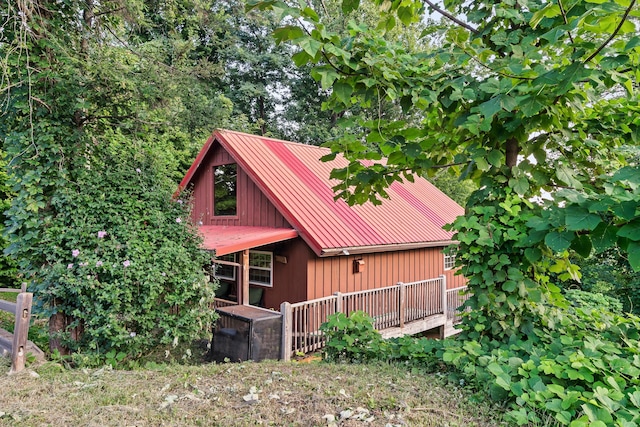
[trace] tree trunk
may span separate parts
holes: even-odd
[[[515,167],[517,163],[517,159],[519,152],[520,148],[517,139],[512,138],[507,139],[505,144],[506,164],[507,167],[511,168]]]

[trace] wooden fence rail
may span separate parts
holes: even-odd
[[[462,320],[462,312],[458,310],[470,296],[466,291],[468,287],[464,286],[453,289],[449,289],[446,294],[447,300],[447,320],[453,324],[459,324]]]
[[[1,292],[18,292],[16,303],[0,300],[0,310],[12,313],[15,317],[14,331],[11,340],[6,338],[0,337],[0,351],[5,352],[10,352],[12,361],[11,368],[11,372],[17,372],[23,370],[25,366],[27,344],[33,298],[33,294],[19,289],[14,289],[0,288]]]
[[[324,347],[325,340],[319,328],[329,315],[339,312],[348,315],[357,310],[366,311],[374,320],[374,327],[380,331],[395,328],[402,331],[405,324],[437,315],[442,317],[442,323],[446,322],[447,307],[458,308],[457,289],[455,293],[446,290],[446,280],[444,275],[437,278],[409,283],[399,283],[394,286],[350,293],[342,293],[338,292],[331,296],[293,304],[286,302],[281,305],[280,311],[283,315],[282,356],[283,360],[289,360],[292,354],[313,352]]]

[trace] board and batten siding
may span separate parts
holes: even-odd
[[[254,226],[284,228],[292,228],[285,219],[239,165],[237,171],[237,216],[221,216],[217,217],[213,216],[214,196],[213,185],[214,181],[213,172],[215,166],[237,162],[219,144],[215,143],[214,147],[207,155],[193,178],[193,190],[194,208],[191,216],[197,224],[200,220],[203,225],[246,226]]]
[[[446,276],[447,288],[451,289],[465,285],[465,280],[462,276],[454,274],[455,270],[444,270],[444,258],[441,247],[376,253],[346,256],[338,256],[322,258],[318,257],[310,258],[307,265],[307,298],[310,300],[331,295],[336,292],[346,293],[391,286],[401,282],[411,282],[434,278],[442,274]],[[365,262],[363,272],[354,273],[353,264],[356,259],[361,259]]]
[[[273,288],[265,288],[264,301],[264,307],[278,310],[282,302],[298,303],[307,300],[307,264],[309,260],[314,258],[315,255],[304,241],[299,237],[292,240],[261,248],[274,253],[273,278]],[[282,260],[286,259],[286,263],[279,261],[275,256]]]

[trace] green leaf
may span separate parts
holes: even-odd
[[[617,240],[617,228],[605,222],[601,222],[592,233],[591,236],[593,246],[597,252],[601,252],[607,249],[612,246]]]
[[[338,81],[333,86],[333,92],[340,101],[346,105],[350,105],[350,98],[353,91],[353,87],[349,84],[344,82]]]
[[[542,251],[538,248],[527,248],[524,253],[526,258],[531,264],[535,264],[538,260],[540,260],[542,256]]]
[[[525,117],[533,117],[542,110],[545,106],[545,104],[539,100],[536,96],[531,95],[523,98],[520,102],[520,108],[522,112]]]
[[[532,28],[536,28],[541,21],[545,18],[552,18],[560,15],[561,13],[560,9],[558,5],[554,3],[548,3],[544,8],[534,13],[529,22]]]
[[[298,45],[313,58],[319,52],[322,47],[322,43],[310,37],[299,40]]]
[[[285,41],[294,40],[305,37],[305,34],[302,29],[296,26],[286,26],[274,30],[272,34],[277,43],[281,43]]]
[[[589,257],[593,248],[591,240],[589,236],[585,235],[581,235],[571,243],[571,249],[572,249],[581,256],[585,258]]]
[[[635,241],[640,241],[640,219],[636,219],[626,224],[620,228],[617,234],[618,236],[628,238]]]
[[[488,120],[491,121],[494,115],[502,109],[500,101],[500,97],[495,97],[479,105],[478,108],[479,112]]]
[[[576,231],[581,230],[586,230],[593,231],[600,223],[602,221],[600,216],[589,212],[587,209],[580,206],[571,205],[566,208],[565,223],[567,227],[567,230],[572,230]]]
[[[640,271],[640,242],[630,242],[627,248],[628,258],[629,263],[635,272]]]
[[[504,161],[504,157],[501,151],[500,150],[492,149],[487,156],[487,159],[490,164],[496,167],[500,167]]]
[[[556,177],[561,181],[571,187],[578,189],[582,189],[582,184],[576,179],[575,179],[573,170],[563,165],[559,165],[556,170]]]
[[[569,232],[561,232],[553,231],[545,236],[545,244],[551,249],[555,252],[561,252],[569,248],[573,239],[573,233]]]
[[[527,178],[525,177],[520,177],[518,178],[511,178],[508,183],[509,187],[513,189],[519,195],[524,195],[529,189],[529,183]]]
[[[359,8],[360,2],[360,0],[343,0],[342,3],[342,9],[343,13],[348,14],[353,11]]]

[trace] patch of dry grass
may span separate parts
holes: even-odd
[[[166,365],[156,370],[116,371],[104,369],[94,370],[65,370],[55,363],[44,364],[35,371],[25,371],[17,375],[0,377],[0,426],[76,425],[89,426],[247,426],[263,425],[282,426],[499,426],[500,411],[486,404],[471,404],[465,391],[448,384],[438,376],[410,371],[399,365],[335,365],[322,363],[270,362],[261,363],[211,364],[196,366]]]

